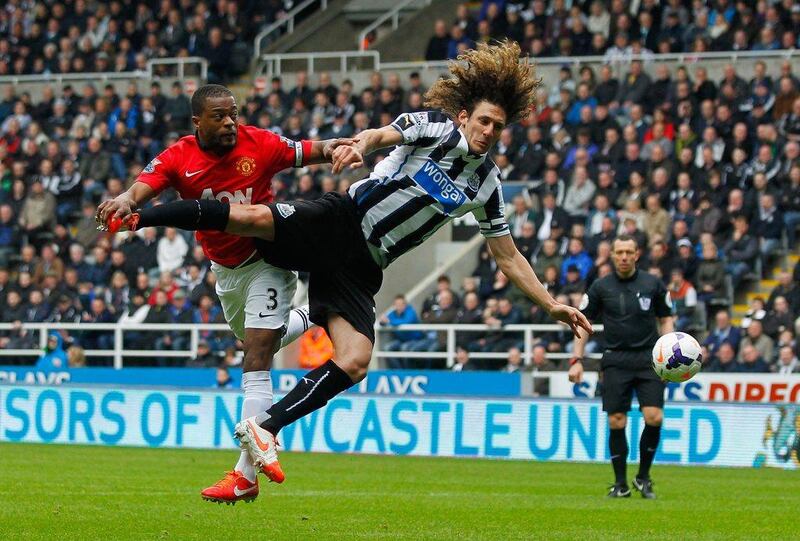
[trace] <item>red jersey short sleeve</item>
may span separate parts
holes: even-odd
[[[305,157],[309,155],[311,150],[311,140],[295,141],[276,134],[270,131],[262,130],[262,143],[265,151],[271,154],[273,162],[282,169],[293,167],[300,167],[304,164]]]
[[[146,184],[152,188],[156,193],[160,192],[173,184],[174,170],[173,158],[176,146],[174,144],[162,152],[156,157],[152,159],[142,171],[136,180]]]

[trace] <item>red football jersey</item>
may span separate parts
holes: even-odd
[[[310,153],[311,141],[295,142],[277,135],[272,132],[251,126],[239,125],[236,148],[221,157],[201,150],[194,135],[184,137],[161,153],[148,164],[136,180],[148,185],[157,192],[171,186],[185,199],[215,199],[232,203],[251,204],[272,202],[271,181],[274,174],[289,167],[301,167],[305,155]],[[254,240],[215,231],[197,232],[196,236],[209,259],[228,267],[234,267],[245,261],[255,250]]]

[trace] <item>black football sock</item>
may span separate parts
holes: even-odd
[[[256,416],[256,422],[263,428],[275,435],[284,427],[326,405],[329,400],[354,385],[349,375],[331,360],[306,374],[286,396],[265,412]]]
[[[183,200],[164,204],[138,211],[140,217],[136,228],[164,226],[173,227],[185,230],[211,230],[224,231],[228,224],[230,209],[230,204],[211,199],[202,199],[198,200]]]
[[[650,469],[657,451],[657,448],[660,440],[661,426],[653,426],[645,424],[640,441],[640,459],[639,472],[636,476],[640,479],[648,479]]]
[[[624,428],[622,429],[610,429],[609,440],[609,448],[611,455],[611,460],[615,475],[617,484],[627,484],[626,463],[629,450]]]

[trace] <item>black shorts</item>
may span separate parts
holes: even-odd
[[[602,392],[603,410],[609,414],[618,413],[627,413],[631,408],[633,392],[635,390],[640,407],[664,407],[664,397],[665,385],[650,367],[637,369],[631,369],[611,366],[603,369]]]
[[[374,298],[382,283],[382,270],[369,253],[361,228],[355,204],[349,196],[329,192],[320,199],[309,201],[293,201],[269,204],[275,224],[275,240],[271,242],[256,238],[256,245],[265,261],[278,267],[309,273],[310,320],[327,330],[328,317],[332,314],[340,315],[374,344],[375,304]]]

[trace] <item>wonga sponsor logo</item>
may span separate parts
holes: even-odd
[[[427,160],[412,178],[432,197],[443,206],[445,213],[449,215],[462,205],[467,202],[467,197],[455,184],[441,168],[431,160]]]

